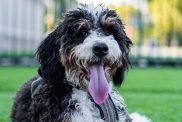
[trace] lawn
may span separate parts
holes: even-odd
[[[123,84],[118,90],[123,96],[128,107],[129,112],[138,112],[149,117],[153,122],[182,122],[182,74],[182,69],[178,68],[131,68],[126,74],[125,82]],[[9,116],[10,114],[12,103],[12,99],[15,94],[16,90],[20,87],[21,84],[31,77],[36,73],[37,68],[33,67],[0,67],[0,122],[9,122],[10,120]]]

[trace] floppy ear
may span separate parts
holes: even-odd
[[[65,31],[61,28],[64,28],[62,24],[61,24],[51,33],[43,40],[38,48],[37,52],[36,53],[37,58],[40,64],[40,67],[38,72],[41,76],[46,82],[55,83],[62,81],[65,75],[65,71],[64,67],[60,61],[61,61],[61,59],[60,55],[59,50],[61,46],[61,38],[64,32]]]
[[[124,78],[124,74],[130,64],[128,57],[129,49],[132,44],[131,40],[128,38],[124,30],[124,27],[122,22],[119,18],[114,10],[110,10],[104,15],[101,19],[101,23],[104,29],[105,29],[109,32],[108,33],[112,34],[117,41],[119,45],[120,49],[122,53],[122,57],[120,59],[122,65],[116,69],[116,71],[114,75],[113,76],[113,81],[114,85],[119,86],[122,84]]]
[[[124,79],[124,76],[125,72],[128,68],[130,64],[129,57],[128,59],[129,50],[131,49],[129,49],[132,44],[131,40],[127,37],[125,32],[123,31],[122,37],[122,41],[124,41],[123,45],[121,46],[120,44],[120,47],[122,51],[122,58],[121,62],[122,60],[122,65],[118,68],[117,69],[114,75],[113,76],[113,82],[115,86],[120,86],[122,83]]]

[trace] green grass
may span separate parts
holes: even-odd
[[[35,75],[36,73],[37,68],[29,67],[0,67],[0,122],[10,122],[10,113],[13,100],[13,95],[14,97],[17,90],[21,85],[23,83],[27,80]]]
[[[124,87],[120,89],[122,89],[124,91],[143,92],[143,91],[147,92],[160,93],[164,92],[164,93],[168,92],[169,93],[182,93],[182,73],[182,69],[180,68],[133,68],[127,73],[126,74],[126,78],[124,83]]]
[[[125,81],[119,90],[119,91],[123,96],[127,105],[129,112],[138,112],[149,117],[153,122],[182,122],[182,78],[181,73],[182,75],[182,69],[178,68],[132,68],[126,74]],[[12,103],[12,99],[20,85],[28,79],[36,74],[37,68],[33,67],[0,67],[0,122],[9,122],[10,120],[9,116],[10,114]]]
[[[182,122],[182,74],[182,69],[180,68],[133,68],[126,74],[126,78],[124,83],[119,90],[119,91],[124,97],[126,103],[130,112],[138,112],[144,115],[147,115],[154,122]]]
[[[12,92],[16,91],[19,86],[21,86],[21,84],[27,80],[32,77],[36,74],[37,68],[33,67],[20,67],[16,66],[18,67],[0,67],[0,91]]]

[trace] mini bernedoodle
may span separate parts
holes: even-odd
[[[102,4],[95,7],[91,4],[89,5],[81,4],[78,8],[65,14],[63,21],[59,23],[57,27],[42,41],[36,53],[37,58],[40,64],[38,75],[27,82],[20,88],[14,100],[11,117],[13,122],[148,122],[149,120],[143,116],[135,114],[131,116],[127,110],[123,99],[116,91],[112,89],[112,84],[116,86],[120,86],[124,78],[124,74],[130,64],[128,57],[129,50],[132,43],[125,33],[123,24],[114,10],[110,10]]]

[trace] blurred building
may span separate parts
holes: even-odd
[[[44,25],[43,21],[44,17],[44,11],[45,7],[42,1],[38,0],[0,0],[0,49],[0,53],[10,53],[8,54],[15,53],[19,54],[22,53],[29,53],[35,50],[42,39],[44,34]]]
[[[76,0],[0,0],[0,65],[4,65],[5,66],[21,64],[22,65],[35,65],[36,63],[34,56],[34,54],[38,46],[43,39],[46,35],[46,34],[50,32],[58,21],[62,18],[62,14],[67,11],[76,6],[77,2]]]
[[[42,40],[46,34],[45,33],[51,30],[57,22],[61,19],[62,13],[66,12],[72,8],[77,4],[76,0],[0,0],[0,52],[0,56],[4,55],[8,56],[27,55],[33,55],[39,44]]]

